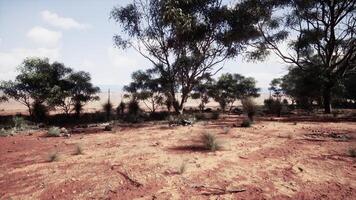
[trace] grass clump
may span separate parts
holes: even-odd
[[[251,127],[252,123],[249,119],[244,119],[242,123],[241,122],[241,127],[246,127],[244,128]]]
[[[54,152],[54,153],[49,154],[48,158],[48,162],[52,162],[59,161],[59,156],[58,152]]]
[[[49,129],[47,133],[47,136],[50,137],[59,137],[61,136],[61,132],[60,128],[56,127],[53,127],[49,128]]]
[[[201,137],[201,141],[203,146],[206,150],[213,151],[221,150],[222,148],[221,144],[218,141],[215,135],[210,133],[205,132]]]
[[[348,152],[351,157],[355,158],[356,156],[356,149],[349,149],[349,151]]]
[[[186,170],[186,162],[182,162],[179,168],[178,172],[181,176]]]
[[[75,150],[74,155],[83,155],[84,153],[83,149],[81,145],[77,144],[75,147]]]
[[[25,119],[22,117],[16,116],[12,118],[13,127],[17,130],[22,130],[27,127],[25,126],[27,125]]]

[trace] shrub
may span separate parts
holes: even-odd
[[[138,115],[140,111],[140,109],[138,101],[134,100],[131,100],[128,105],[128,114],[131,115]]]
[[[349,155],[354,158],[356,157],[356,149],[349,149]]]
[[[212,113],[212,119],[215,120],[219,119],[220,113],[221,112],[215,111],[213,112]]]
[[[53,127],[49,128],[49,129],[47,133],[47,136],[50,137],[59,137],[61,136],[61,132],[60,128],[56,127]]]
[[[13,117],[12,121],[13,123],[13,127],[17,130],[23,130],[21,129],[25,128],[26,124],[25,119],[23,117],[16,116],[14,117]]]
[[[113,106],[111,102],[109,101],[103,105],[103,109],[106,115],[107,120],[110,120],[111,118]]]
[[[42,122],[46,120],[48,115],[48,109],[45,105],[41,103],[36,101],[36,102],[33,103],[32,108],[32,115],[35,121],[40,122]]]
[[[201,137],[201,141],[203,146],[206,150],[213,151],[221,150],[222,148],[221,144],[218,142],[214,134],[208,133],[204,133]]]
[[[254,102],[252,98],[247,98],[240,101],[242,102],[243,110],[247,115],[250,121],[254,121],[254,117],[257,112],[257,106],[255,102]]]
[[[241,122],[241,127],[251,127],[252,123],[249,119],[244,119],[242,123]]]
[[[83,109],[83,105],[82,104],[80,101],[76,101],[78,102],[75,102],[73,110],[74,110],[76,115],[79,116]]]
[[[52,162],[59,161],[59,156],[58,152],[54,152],[54,153],[49,154],[48,158],[48,162]]]
[[[282,111],[285,106],[284,105],[280,100],[276,99],[276,100],[271,98],[269,99],[264,100],[264,104],[265,108],[266,109],[268,113],[272,114],[276,114],[279,118],[281,115]]]
[[[119,116],[123,115],[125,111],[126,105],[122,100],[116,109],[117,116]]]

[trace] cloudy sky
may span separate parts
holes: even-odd
[[[137,69],[149,68],[151,64],[137,53],[132,50],[119,50],[114,47],[112,38],[114,34],[120,32],[120,27],[114,21],[109,19],[109,13],[113,7],[127,4],[131,0],[9,0],[0,0],[0,80],[6,80],[13,79],[16,75],[16,68],[22,61],[26,57],[33,56],[48,57],[52,61],[58,61],[77,70],[84,70],[90,72],[94,83],[101,86],[108,86],[116,88],[126,84],[130,81],[130,74]],[[267,88],[271,79],[278,77],[286,73],[286,67],[279,59],[274,56],[270,56],[265,62],[249,63],[240,58],[230,60],[222,64],[224,67],[220,74],[225,72],[238,73],[256,78],[259,87],[263,88]]]

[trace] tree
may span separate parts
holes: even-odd
[[[221,0],[208,0],[194,1],[186,0],[182,1],[170,0],[133,0],[132,4],[119,8],[114,8],[111,13],[111,17],[121,25],[124,30],[122,34],[114,36],[115,43],[118,47],[127,48],[132,48],[137,51],[154,65],[154,69],[159,75],[165,86],[167,98],[177,112],[181,113],[188,98],[195,85],[203,78],[215,74],[219,69],[213,68],[218,64],[229,58],[238,54],[243,48],[244,43],[254,36],[248,31],[254,26],[247,26],[244,19],[234,23],[234,29],[240,29],[232,34],[229,33],[226,21],[232,15],[227,6],[222,6]],[[235,42],[233,43],[226,42],[233,38]],[[177,93],[181,94],[180,99],[176,97]]]
[[[48,59],[34,58],[27,58],[19,68],[20,74],[16,76],[15,81],[2,82],[1,87],[3,90],[5,95],[25,105],[28,109],[30,115],[32,115],[32,111],[31,107],[33,103],[40,104],[46,104],[50,106],[56,101],[57,93],[59,89],[63,83],[62,78],[72,71],[70,68],[66,68],[63,64],[55,62],[50,64]]]
[[[144,71],[140,70],[135,72],[132,75],[132,82],[128,85],[124,87],[124,90],[130,93],[133,97],[133,99],[136,99],[142,101],[147,108],[152,113],[156,112],[157,107],[163,104],[164,100],[163,91],[158,78],[154,77],[154,73],[150,70]]]
[[[241,100],[250,97],[258,97],[259,90],[256,86],[256,81],[252,78],[248,77],[248,78],[238,74],[231,74],[227,73],[220,76],[218,80],[214,83],[210,91],[210,95],[215,101],[219,103],[223,111],[229,106],[231,110],[236,100]]]
[[[19,68],[20,74],[16,76],[15,81],[1,82],[1,88],[6,96],[15,100],[21,103],[27,107],[30,115],[33,115],[32,107],[41,108],[40,110],[54,109],[58,107],[62,108],[67,114],[71,111],[71,107],[78,103],[75,107],[79,108],[81,103],[99,98],[93,94],[99,92],[99,88],[93,87],[90,81],[90,75],[85,72],[75,72],[70,68],[64,66],[64,64],[56,62],[50,64],[47,58],[42,59],[40,58],[27,58]]]
[[[193,88],[193,93],[192,91],[191,98],[194,99],[199,99],[200,101],[199,108],[201,112],[204,111],[205,106],[208,102],[209,104],[210,95],[209,97],[209,92],[212,88],[212,79],[208,78],[207,79],[202,81]]]
[[[258,24],[259,30],[262,37],[261,41],[257,46],[264,47],[259,49],[259,55],[266,55],[267,51],[271,50],[285,62],[298,67],[304,70],[306,66],[321,69],[322,82],[323,102],[325,113],[331,113],[331,105],[332,91],[338,81],[343,80],[347,75],[355,72],[356,68],[356,38],[355,1],[312,0],[275,1],[275,0],[262,1],[250,0],[249,2],[255,2],[258,9],[264,10],[268,13],[276,13],[262,19]],[[283,50],[280,42],[289,40],[288,51]]]
[[[64,98],[62,98],[62,104],[63,108],[67,108],[69,109],[65,109],[69,111],[74,110],[77,115],[79,115],[84,105],[91,101],[96,101],[100,99],[98,95],[96,94],[100,92],[100,87],[95,87],[91,82],[91,77],[89,73],[82,71],[78,71],[80,72],[75,72],[70,74],[67,80],[70,84],[70,86],[68,89],[68,93],[69,95]]]

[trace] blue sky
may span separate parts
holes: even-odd
[[[113,35],[120,32],[120,27],[114,21],[109,19],[109,13],[113,7],[127,4],[131,0],[0,0],[0,80],[6,80],[13,79],[16,75],[16,68],[22,61],[25,57],[32,56],[49,57],[51,61],[56,61],[63,62],[66,66],[71,67],[77,70],[82,70],[90,72],[92,76],[94,84],[102,86],[108,86],[117,88],[130,82],[130,74],[135,70],[148,68],[152,65],[137,53],[132,50],[119,50],[114,47],[112,39]],[[249,63],[238,57],[223,64],[224,67],[220,74],[225,72],[238,73],[256,78],[259,87],[263,88],[267,88],[271,79],[278,77],[286,73],[286,68],[284,63],[272,54],[265,62]]]

